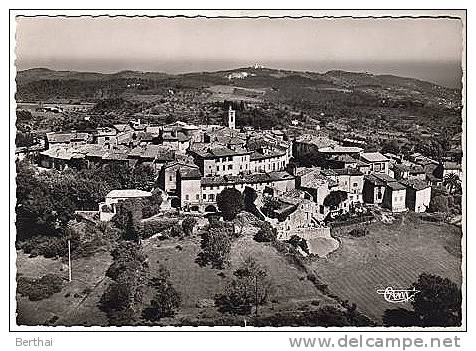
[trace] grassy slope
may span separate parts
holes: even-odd
[[[320,304],[332,304],[336,303],[317,290],[311,282],[307,280],[305,274],[289,264],[271,245],[256,242],[249,236],[245,235],[234,242],[232,248],[231,266],[222,271],[206,267],[201,267],[195,262],[199,249],[199,239],[187,239],[183,241],[164,241],[157,247],[158,241],[151,239],[146,243],[144,248],[148,256],[152,274],[159,266],[159,262],[165,265],[171,273],[171,280],[174,286],[182,294],[182,307],[174,319],[163,320],[164,323],[177,323],[184,318],[197,320],[221,317],[214,306],[197,308],[197,302],[206,300],[213,304],[213,297],[223,289],[236,268],[238,268],[247,256],[252,256],[262,265],[266,267],[275,289],[270,299],[274,301],[261,309],[261,313],[273,313],[278,310],[286,310],[299,308],[309,305],[311,301],[320,301]],[[224,274],[225,278],[219,276],[220,271]],[[181,245],[182,250],[177,249],[177,245]]]
[[[386,302],[375,290],[391,286],[395,288],[407,288],[416,280],[420,273],[425,272],[441,275],[461,284],[461,258],[454,252],[460,252],[459,244],[461,232],[459,228],[448,224],[424,222],[416,218],[416,214],[404,214],[404,221],[398,220],[390,225],[379,223],[372,224],[369,228],[370,234],[365,237],[355,238],[346,235],[341,237],[342,243],[341,247],[326,260],[316,261],[313,265],[321,279],[329,286],[330,290],[344,299],[357,303],[359,310],[373,318],[380,319],[386,308],[411,307],[407,305],[397,305]]]
[[[107,323],[107,317],[97,308],[97,303],[106,286],[103,280],[105,272],[111,263],[112,259],[108,252],[99,252],[91,257],[74,260],[72,266],[73,279],[71,283],[67,282],[68,273],[67,265],[60,260],[48,259],[40,256],[32,258],[20,251],[17,254],[17,272],[28,277],[37,278],[49,273],[57,274],[65,278],[65,285],[61,292],[53,295],[49,298],[38,301],[31,301],[26,297],[17,295],[17,301],[18,323],[22,325],[46,325],[49,321],[56,320],[55,325],[103,325]],[[89,294],[85,289],[92,289]]]

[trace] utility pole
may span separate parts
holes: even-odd
[[[69,238],[68,240],[68,262],[69,278],[69,282],[73,281],[72,280],[72,276],[71,261],[71,242]]]
[[[258,314],[258,276],[256,273],[255,280],[255,300],[256,308],[255,313],[257,317]]]

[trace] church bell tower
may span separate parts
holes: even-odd
[[[228,128],[233,129],[235,129],[236,121],[236,111],[234,110],[233,109],[231,104],[230,103],[228,110],[227,118],[227,122]]]

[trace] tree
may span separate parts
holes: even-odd
[[[236,216],[244,207],[244,200],[243,196],[240,191],[234,188],[225,188],[221,193],[217,195],[217,205],[220,212],[222,212],[223,216],[225,220],[233,220]]]
[[[181,297],[169,281],[170,274],[166,268],[160,265],[159,272],[159,276],[152,278],[150,285],[155,289],[155,293],[149,307],[145,309],[143,314],[145,319],[152,321],[157,321],[165,317],[169,317],[174,315],[176,310],[180,307],[181,301]]]
[[[136,323],[140,316],[142,301],[146,284],[148,280],[149,268],[146,258],[141,249],[140,245],[129,241],[120,241],[117,246],[111,253],[113,258],[113,262],[106,272],[106,276],[113,280],[105,291],[100,300],[100,308],[107,313],[110,325],[130,325]]]
[[[297,235],[292,235],[288,241],[293,247],[297,249],[298,247],[302,249],[305,253],[309,254],[309,248],[305,239]]]
[[[261,220],[262,220],[266,219],[264,217],[257,208],[255,204],[255,200],[256,200],[258,196],[255,189],[252,188],[248,186],[246,186],[243,192],[244,204],[244,210],[253,214]]]
[[[263,202],[265,204],[262,206],[268,210],[272,210],[271,211],[279,209],[281,207],[281,203],[279,200],[279,199],[272,197],[265,197]]]
[[[448,213],[449,211],[448,200],[447,196],[442,195],[438,195],[431,198],[428,210],[430,212],[437,212]]]
[[[226,287],[223,293],[216,296],[215,301],[221,312],[243,315],[250,314],[254,306],[256,315],[258,315],[259,306],[266,303],[272,290],[272,285],[269,279],[267,278],[268,274],[266,269],[258,264],[255,259],[251,257],[247,257],[241,266],[233,272],[234,278]]]
[[[256,234],[254,236],[254,240],[258,242],[271,242],[276,240],[277,238],[277,234],[276,229],[272,227],[270,223],[266,222],[263,222],[260,226],[260,228]]]
[[[139,165],[134,168],[131,175],[130,182],[130,188],[132,188],[146,191],[150,191],[155,185],[155,179],[156,177],[154,169],[148,165]]]
[[[193,234],[193,230],[198,221],[197,220],[195,217],[187,216],[182,222],[182,227],[183,231],[186,236],[189,236]]]
[[[69,182],[64,179],[60,173],[55,171],[46,173],[36,174],[33,168],[26,162],[17,162],[17,187],[16,191],[17,199],[16,209],[17,219],[16,223],[17,227],[17,241],[24,240],[36,235],[59,236],[63,234],[69,220],[73,217],[76,206],[74,202],[74,197],[71,196],[70,186]]]
[[[335,191],[331,191],[325,198],[323,204],[328,207],[334,208],[344,201],[347,200],[347,192],[341,190],[337,190]]]
[[[446,175],[443,180],[443,185],[447,187],[449,191],[450,194],[453,194],[460,186],[461,188],[461,181],[459,177],[456,173],[450,173]]]
[[[151,196],[142,199],[142,218],[148,218],[153,216],[160,212],[160,207],[162,203],[163,200],[159,191],[154,191]]]
[[[386,326],[396,326],[405,327],[418,326],[419,322],[417,317],[414,311],[412,311],[402,308],[395,309],[389,309],[385,310],[383,318],[383,324]]]
[[[426,327],[431,326],[440,326],[444,327],[451,326],[460,326],[462,313],[461,309],[462,299],[461,289],[453,282],[447,278],[443,278],[439,276],[426,273],[422,273],[419,277],[417,282],[413,283],[410,289],[414,288],[420,292],[415,295],[412,305],[416,315],[421,325]]]
[[[141,200],[129,199],[116,204],[116,214],[113,218],[113,222],[116,227],[121,230],[123,239],[137,242],[140,241],[140,221],[142,218],[141,204]]]
[[[202,234],[201,249],[198,259],[199,264],[204,265],[211,264],[212,268],[223,269],[230,263],[231,241],[231,236],[232,234],[230,228],[226,226],[222,223],[218,222],[211,225],[208,230]]]

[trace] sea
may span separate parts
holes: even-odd
[[[54,61],[50,60],[30,62],[16,62],[18,70],[41,67],[58,70],[113,73],[125,70],[131,70],[149,72],[162,72],[172,74],[200,72],[210,72],[250,67],[257,63],[267,68],[300,71],[309,71],[323,73],[332,70],[340,70],[354,72],[364,72],[374,74],[387,74],[418,79],[451,88],[462,88],[463,71],[461,62],[453,61],[446,61],[442,62],[436,61],[427,62],[421,61],[323,61],[318,59],[311,61],[269,61],[259,62],[240,60],[233,61],[227,60],[196,59],[190,60],[185,59],[169,60],[142,60],[132,61],[91,59],[92,60],[68,60]]]

